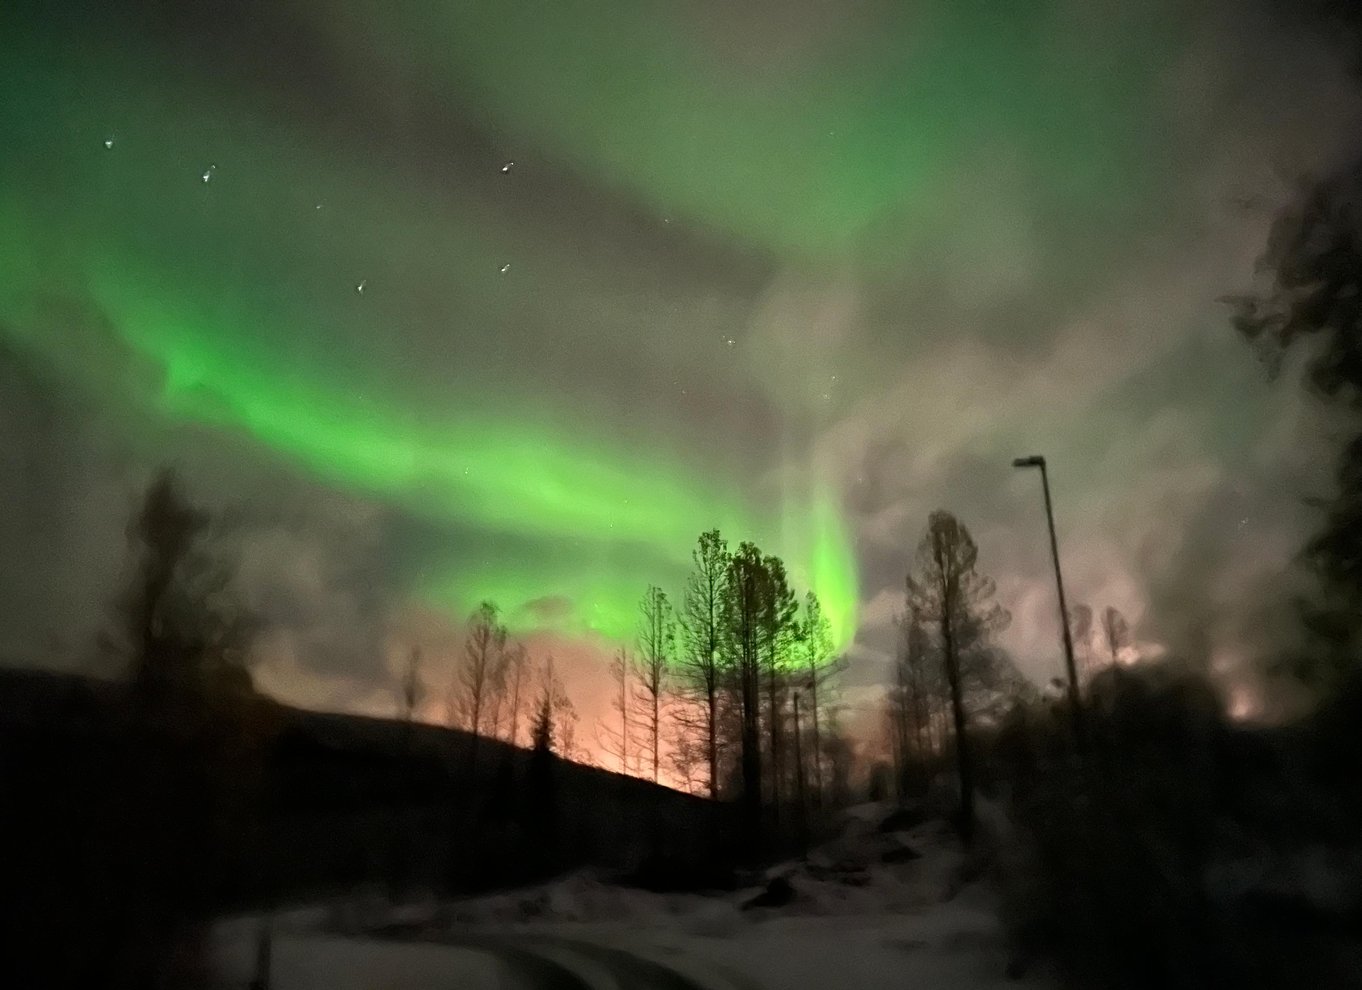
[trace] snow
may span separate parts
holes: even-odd
[[[270,962],[270,986],[276,990],[431,990],[435,988],[514,988],[505,965],[490,952],[466,947],[400,943],[313,934],[293,933],[275,937]],[[253,938],[220,936],[216,949],[220,987],[245,987],[254,973],[255,947]]]
[[[931,821],[904,832],[880,833],[885,808],[872,805],[849,812],[839,837],[807,858],[771,867],[765,877],[785,876],[796,893],[792,902],[780,907],[743,909],[761,887],[719,895],[661,894],[618,887],[584,871],[541,886],[441,904],[432,901],[394,911],[369,895],[351,903],[275,915],[272,985],[276,990],[431,987],[514,988],[548,985],[505,959],[504,949],[557,964],[593,987],[658,986],[659,965],[704,987],[874,990],[917,986],[956,990],[1048,985],[1043,981],[1007,979],[1008,958],[994,894],[983,882],[969,881],[965,856],[944,824]],[[259,920],[243,919],[219,929],[219,956],[227,985],[243,986],[250,975]],[[411,941],[387,941],[337,935],[400,922],[411,926]],[[908,846],[921,857],[885,863],[884,854]]]

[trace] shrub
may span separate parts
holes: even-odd
[[[1344,799],[1325,782],[1292,780],[1300,760],[1260,766],[1264,746],[1308,747],[1309,733],[1281,737],[1257,736],[1226,722],[1208,685],[1194,676],[1167,666],[1139,673],[1118,670],[1094,685],[1086,710],[1091,748],[1080,758],[1069,741],[1067,724],[1034,710],[1017,714],[1000,735],[994,754],[1007,789],[1011,830],[996,858],[1003,882],[1006,920],[1021,956],[1051,955],[1072,984],[1091,988],[1354,986],[1356,941],[1340,935],[1336,923],[1312,908],[1268,909],[1252,883],[1221,890],[1210,880],[1228,866],[1269,866],[1290,853],[1325,839],[1294,802],[1279,797],[1303,791],[1330,805]]]

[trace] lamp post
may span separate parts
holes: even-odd
[[[1074,654],[1062,577],[1048,477],[1046,461],[1040,454],[1013,459],[1013,468],[1038,467],[1041,474],[1051,550],[1057,588],[1062,637],[1068,680],[1068,691],[1076,732],[1080,745],[1084,742],[1081,711]]]

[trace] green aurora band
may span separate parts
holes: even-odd
[[[696,535],[717,526],[733,539],[753,538],[784,555],[795,579],[820,595],[840,649],[854,636],[856,593],[855,563],[835,495],[827,489],[788,495],[783,514],[803,521],[781,527],[789,545],[769,543],[772,526],[763,524],[737,493],[718,490],[691,474],[541,422],[504,420],[477,406],[446,422],[432,422],[422,412],[299,374],[279,371],[279,354],[246,349],[220,303],[211,307],[220,323],[192,304],[144,291],[151,277],[138,277],[127,261],[108,264],[112,275],[90,274],[87,288],[100,310],[144,363],[161,369],[159,393],[147,397],[163,416],[240,431],[329,481],[400,504],[415,513],[480,529],[545,538],[545,550],[530,560],[460,560],[418,593],[460,611],[484,597],[512,607],[512,621],[536,621],[515,607],[540,598],[564,597],[578,604],[568,630],[627,640],[634,630],[641,587],[666,580],[675,590]],[[11,326],[42,327],[43,321],[7,291],[0,314]],[[566,540],[573,550],[567,556],[551,551],[552,542]],[[41,350],[47,341],[30,337],[24,342]],[[48,355],[55,362],[69,362],[69,353]]]
[[[716,527],[736,538],[764,538],[770,533],[732,493],[705,489],[702,480],[605,444],[577,438],[547,423],[503,421],[476,407],[462,412],[456,420],[431,424],[413,410],[361,400],[321,383],[271,376],[263,359],[254,361],[223,342],[232,340],[227,328],[198,325],[133,291],[126,299],[99,292],[103,308],[121,326],[138,328],[131,339],[142,353],[166,370],[160,409],[169,416],[239,429],[326,478],[406,504],[415,511],[491,531],[579,541],[578,546],[635,545],[664,566],[653,579],[617,562],[593,573],[584,560],[461,562],[452,576],[426,591],[463,607],[483,596],[509,605],[545,596],[564,595],[585,605],[584,627],[613,638],[628,638],[634,629],[640,586],[675,575],[699,532]],[[791,546],[779,546],[797,579],[824,599],[836,642],[844,647],[853,635],[856,597],[855,564],[834,497],[824,489],[807,502],[792,494],[785,507],[803,521]]]
[[[857,566],[835,479],[812,478],[776,492],[760,487],[779,464],[706,470],[702,439],[630,436],[578,396],[520,381],[483,381],[475,360],[448,384],[404,380],[385,351],[414,324],[440,327],[457,340],[460,326],[510,307],[487,281],[450,273],[493,270],[507,256],[551,287],[581,281],[572,244],[541,243],[450,182],[403,168],[365,144],[362,119],[340,133],[290,115],[289,101],[164,55],[119,13],[55,18],[44,4],[0,14],[0,131],[6,162],[0,181],[0,334],[96,396],[164,422],[206,424],[253,441],[331,484],[375,497],[450,530],[519,538],[534,551],[514,559],[488,551],[450,560],[421,579],[414,594],[457,613],[490,596],[526,625],[544,620],[528,604],[558,597],[573,603],[566,628],[627,639],[639,597],[652,581],[678,595],[696,535],[712,526],[785,557],[797,582],[818,592],[841,648],[856,634]],[[1147,160],[1142,129],[1112,122],[1141,119],[1140,95],[1163,70],[1161,37],[1177,31],[1170,7],[1123,14],[1121,23],[1078,23],[1062,52],[1027,42],[1055,31],[1055,7],[1039,3],[873,4],[801,25],[774,8],[746,17],[730,4],[578,1],[432,3],[316,0],[300,9],[337,60],[380,92],[420,89],[595,184],[782,265],[858,264],[869,278],[915,262],[951,226],[947,205],[963,164],[1003,149],[1023,167],[1043,171],[1073,213],[1099,211],[1118,224],[1170,163]],[[368,271],[421,287],[448,285],[435,315],[372,292],[358,305],[353,286]],[[732,361],[707,368],[730,393],[753,387]],[[770,400],[800,422],[797,390],[771,389]],[[64,321],[73,314],[99,327],[97,346]],[[194,181],[210,161],[223,163],[211,184]],[[1119,50],[1092,40],[1121,36]]]
[[[694,541],[701,531],[718,526],[732,542],[750,538],[785,558],[795,580],[819,594],[841,648],[855,636],[856,562],[833,487],[816,482],[758,505],[750,499],[752,478],[710,477],[667,455],[666,444],[641,445],[593,428],[589,416],[574,424],[571,398],[526,401],[535,383],[521,382],[516,397],[459,383],[460,403],[429,406],[354,354],[337,354],[320,328],[401,317],[388,311],[356,318],[352,286],[323,294],[281,286],[289,271],[305,288],[316,284],[326,263],[345,266],[336,245],[270,222],[309,197],[347,203],[346,222],[393,245],[404,234],[438,258],[463,259],[506,238],[485,223],[458,235],[439,229],[418,192],[387,188],[379,204],[355,196],[354,189],[382,187],[382,172],[356,160],[327,163],[325,152],[237,107],[234,94],[197,80],[198,102],[217,109],[206,116],[162,95],[175,76],[105,55],[80,59],[41,34],[0,68],[6,141],[27,170],[0,186],[0,333],[100,399],[164,421],[203,424],[252,439],[327,482],[386,501],[416,516],[464,532],[515,535],[535,550],[519,560],[488,553],[461,556],[422,576],[413,594],[458,615],[484,597],[508,607],[512,622],[628,640],[646,584],[660,582],[679,595]],[[218,187],[184,180],[207,159],[192,157],[192,148],[220,148],[220,160],[264,164],[270,177],[228,204],[204,195],[234,181],[231,170],[212,176]],[[111,120],[121,122],[117,159],[98,146]],[[565,614],[547,616],[526,606],[554,598],[572,603]],[[68,324],[90,316],[114,348]],[[207,229],[226,244],[191,251]],[[113,365],[146,371],[122,381]],[[534,245],[518,244],[517,258],[533,257]],[[116,98],[100,81],[119,78]]]

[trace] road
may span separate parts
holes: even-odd
[[[281,935],[272,940],[268,981],[272,990],[435,990],[446,988],[501,990],[762,990],[757,983],[697,959],[677,963],[681,968],[610,945],[554,935],[443,935],[437,938],[394,927],[367,938],[304,934]],[[256,969],[256,948],[244,937],[218,947],[223,987],[247,987]]]
[[[614,946],[560,935],[526,934],[515,936],[474,935],[425,936],[416,930],[395,926],[380,933],[381,937],[393,943],[435,945],[486,954],[500,962],[509,974],[511,983],[541,990],[597,990],[607,987],[623,990],[761,990],[751,979],[690,959],[687,969],[702,965],[710,971],[703,977],[680,971],[666,963]]]

